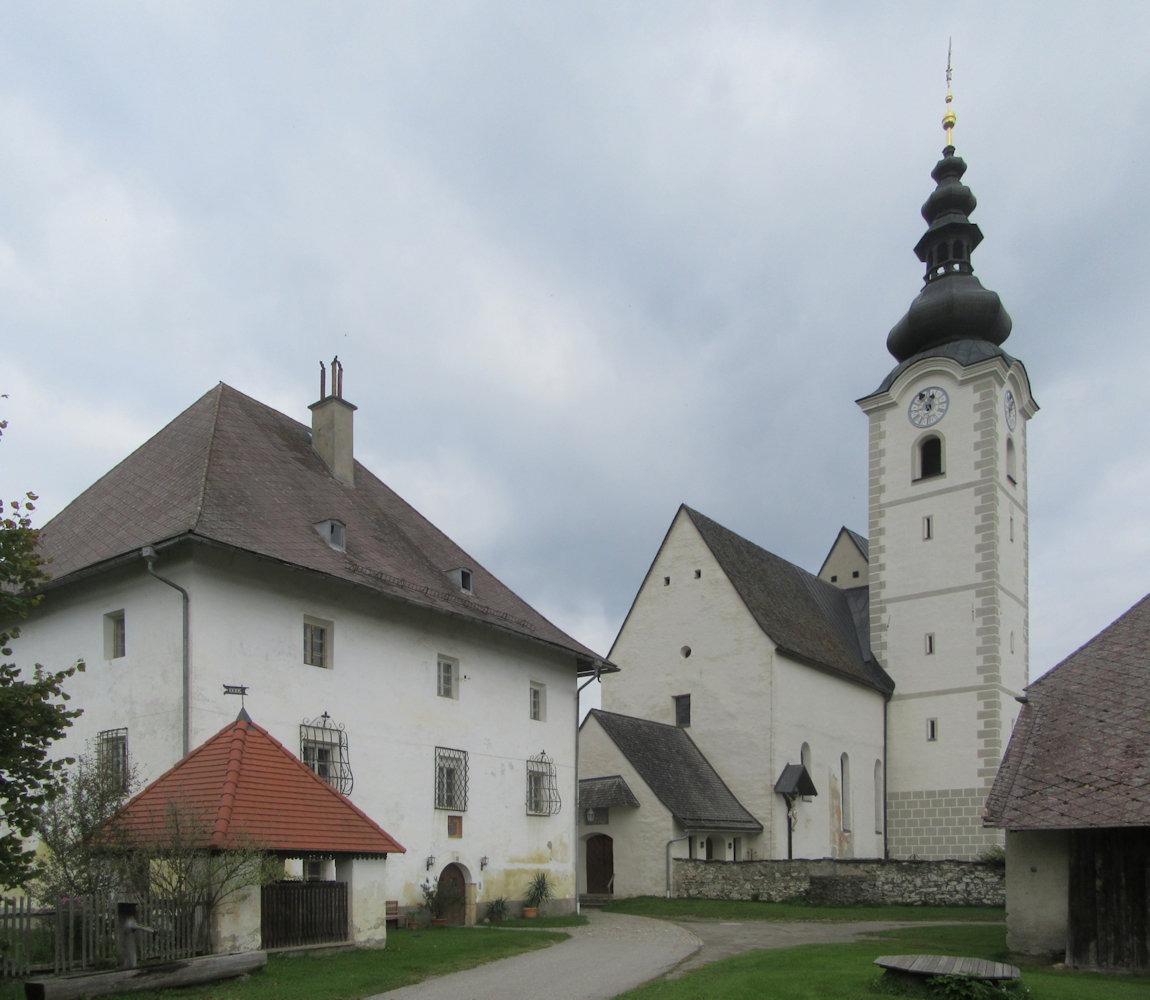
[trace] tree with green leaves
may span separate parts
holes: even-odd
[[[35,860],[36,875],[29,888],[37,899],[49,903],[62,897],[93,896],[110,899],[125,882],[124,851],[113,835],[101,828],[139,790],[140,782],[133,764],[128,760],[118,767],[112,766],[89,746],[67,773],[64,792],[41,810],[36,829],[41,843],[47,850]]]
[[[37,533],[30,522],[36,496],[28,492],[23,498],[6,503],[0,499],[0,658],[0,739],[0,886],[13,887],[22,885],[31,877],[34,852],[25,848],[25,839],[33,833],[42,809],[62,793],[64,769],[75,762],[70,758],[52,759],[50,749],[82,711],[68,706],[64,683],[84,666],[82,661],[60,671],[49,671],[37,665],[30,675],[10,662],[12,641],[19,636],[19,626],[41,599],[34,589],[49,577],[36,547]],[[0,420],[0,437],[8,423]]]

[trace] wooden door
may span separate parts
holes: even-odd
[[[613,893],[613,841],[610,836],[603,834],[596,834],[588,838],[586,845],[587,890],[589,894],[601,895]]]
[[[1071,835],[1069,882],[1069,925],[1067,959],[1069,964],[1078,967],[1146,972],[1150,967],[1150,832],[1145,828],[1074,830]]]
[[[462,871],[456,864],[450,864],[443,870],[438,881],[438,891],[445,894],[454,901],[444,912],[444,917],[448,924],[464,924],[466,917],[466,881]]]

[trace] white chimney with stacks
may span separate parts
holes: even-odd
[[[353,416],[357,407],[342,398],[343,367],[337,356],[331,362],[332,392],[328,395],[326,389],[326,368],[320,362],[320,400],[308,406],[312,414],[312,445],[334,476],[350,485],[354,485]]]

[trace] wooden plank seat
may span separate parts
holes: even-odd
[[[406,926],[406,917],[399,912],[399,905],[398,900],[387,900],[385,903],[385,921],[387,925],[393,925],[398,929]]]
[[[906,981],[923,981],[938,975],[963,975],[985,980],[998,981],[1019,979],[1021,975],[1019,968],[1011,965],[975,958],[955,956],[927,955],[908,955],[881,956],[873,962],[885,970],[885,976]]]

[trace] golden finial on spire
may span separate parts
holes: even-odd
[[[942,124],[947,136],[947,147],[953,147],[952,132],[956,122],[956,116],[951,107],[953,97],[951,89],[952,75],[952,64],[951,60],[952,40],[948,38],[948,55],[946,75],[947,86],[946,103],[946,111],[942,120]]]

